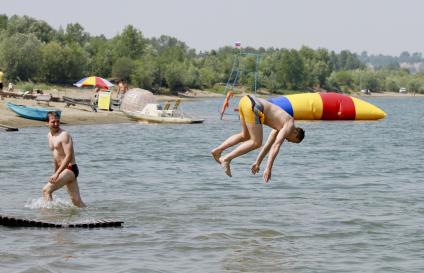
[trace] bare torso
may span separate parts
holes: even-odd
[[[278,106],[271,103],[264,99],[260,98],[258,98],[259,102],[261,102],[264,107],[264,111],[265,119],[264,124],[276,130],[281,130],[284,126],[286,124],[291,124],[293,123],[288,121],[293,121],[293,118],[286,112]]]
[[[53,155],[53,157],[57,166],[60,166],[63,160],[65,159],[66,155],[63,146],[63,141],[66,141],[67,138],[70,138],[70,141],[72,141],[71,137],[68,132],[65,131],[60,129],[60,131],[53,135],[50,132],[48,135],[48,139],[49,147],[52,151]],[[76,164],[75,157],[74,153],[72,148],[72,158],[70,162],[71,165]]]

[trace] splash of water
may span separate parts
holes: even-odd
[[[27,201],[24,208],[28,208],[33,210],[40,209],[67,209],[74,208],[73,204],[72,204],[65,200],[59,198],[55,198],[55,200],[51,201],[46,201],[45,202],[43,198],[40,198],[36,199],[32,199]]]

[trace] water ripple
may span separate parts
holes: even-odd
[[[0,263],[2,272],[246,272],[424,272],[423,242],[424,232],[424,172],[422,168],[424,144],[421,136],[424,125],[421,110],[423,99],[368,98],[389,113],[386,119],[376,122],[299,122],[308,134],[301,145],[284,144],[275,164],[271,183],[263,183],[261,175],[250,175],[250,167],[258,153],[253,152],[232,161],[233,177],[229,179],[210,156],[210,150],[239,129],[239,121],[235,115],[220,122],[215,113],[223,101],[216,99],[184,102],[184,110],[204,119],[206,123],[192,126],[151,125],[132,123],[89,126],[65,126],[73,135],[77,160],[81,173],[78,181],[82,197],[89,206],[81,210],[71,205],[65,190],[58,191],[53,202],[45,204],[41,197],[41,189],[52,172],[52,158],[47,147],[46,128],[25,128],[16,133],[0,133],[0,182],[2,193],[0,214],[62,222],[104,219],[118,219],[126,221],[123,228],[86,230],[25,228],[19,229],[0,227]]]

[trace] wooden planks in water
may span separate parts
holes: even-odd
[[[16,131],[20,130],[18,128],[10,127],[6,125],[0,124],[0,128],[2,128],[6,130],[7,131]]]
[[[123,221],[107,220],[98,220],[90,222],[76,223],[50,223],[41,221],[18,218],[10,216],[4,216],[0,215],[0,225],[11,227],[29,227],[52,228],[93,228],[116,227],[121,227],[124,222]]]

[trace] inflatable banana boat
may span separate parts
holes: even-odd
[[[383,110],[372,104],[360,99],[339,93],[328,92],[326,93],[309,93],[289,95],[269,99],[270,102],[279,106],[287,112],[297,120],[376,120],[384,118],[386,114]]]

